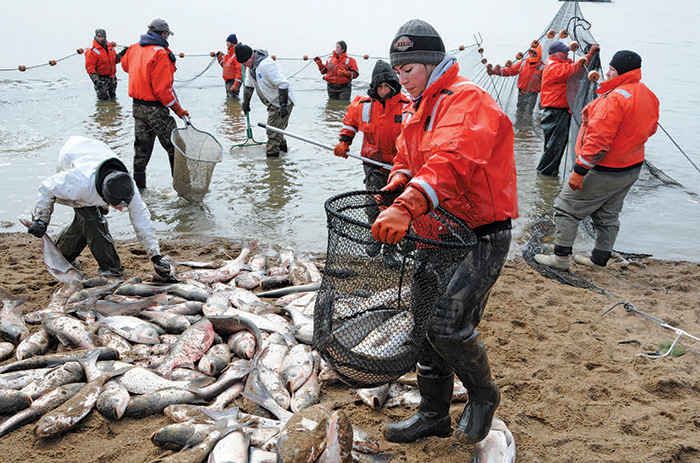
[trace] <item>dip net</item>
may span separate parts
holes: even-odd
[[[171,140],[175,148],[173,178],[173,187],[184,198],[192,202],[201,202],[208,191],[215,165],[222,160],[223,147],[211,134],[197,129],[189,122],[184,128],[176,128],[171,135]]]
[[[372,237],[371,226],[380,210],[390,205],[397,196],[394,192],[358,191],[332,196],[325,204],[329,232],[325,270],[315,306],[313,345],[344,383],[356,388],[374,387],[394,380],[414,368],[438,301],[443,294],[454,272],[476,241],[475,235],[463,222],[440,208],[415,220],[406,236],[396,246],[379,243]]]

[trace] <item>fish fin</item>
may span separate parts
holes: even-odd
[[[222,411],[219,411],[204,407],[200,409],[202,413],[211,418],[217,422],[226,417],[232,417],[238,420],[239,411],[238,407],[234,407],[230,409]]]

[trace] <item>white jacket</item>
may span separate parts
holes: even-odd
[[[288,89],[288,104],[294,104],[295,103],[292,91],[286,78],[274,60],[269,56],[265,50],[255,50],[256,55],[252,68],[247,69],[247,73],[245,83],[245,87],[255,88],[259,98],[266,104],[270,104],[279,107],[279,89]]]
[[[60,150],[56,174],[44,180],[38,189],[38,199],[34,209],[33,220],[42,220],[48,224],[52,215],[55,203],[77,208],[94,206],[109,207],[97,191],[95,183],[97,167],[109,158],[118,158],[107,145],[97,140],[89,139],[79,136],[71,136]],[[131,223],[141,244],[151,257],[155,255],[160,255],[159,243],[150,219],[150,213],[146,205],[139,195],[138,188],[134,184],[134,195],[130,203],[127,207]]]

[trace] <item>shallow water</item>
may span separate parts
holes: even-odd
[[[95,27],[106,27],[109,39],[124,45],[134,41],[153,17],[164,16],[177,34],[170,39],[171,49],[189,53],[178,61],[175,89],[197,128],[212,133],[224,147],[224,160],[216,166],[210,189],[202,204],[194,205],[179,197],[172,188],[167,158],[157,142],[148,170],[148,189],[144,196],[160,237],[221,236],[234,239],[259,239],[314,251],[325,250],[327,235],[323,202],[334,194],[362,188],[363,173],[359,161],[335,158],[330,151],[289,138],[290,153],[277,159],[266,159],[262,145],[228,149],[246,139],[246,122],[237,102],[226,101],[218,63],[190,83],[210,63],[209,51],[222,48],[232,20],[212,14],[230,3],[214,2],[198,8],[184,2],[150,2],[146,8],[135,2],[124,2],[111,19],[83,7],[87,2],[69,1],[48,5],[31,2],[15,7],[2,6],[0,69],[36,64],[71,54],[77,46],[87,46]],[[287,58],[277,61],[289,78],[296,100],[288,131],[334,146],[345,110],[345,103],[328,102],[324,85],[313,61],[302,61],[301,55],[328,54],[339,37],[347,41],[360,66],[360,77],[354,85],[353,96],[365,93],[375,59],[362,60],[364,52],[375,58],[384,56],[394,32],[407,18],[422,17],[436,25],[449,49],[473,43],[472,35],[480,31],[486,56],[493,62],[503,62],[539,35],[560,6],[559,2],[539,0],[515,17],[511,12],[522,4],[512,0],[495,2],[492,7],[470,2],[436,2],[442,11],[460,13],[454,16],[426,10],[423,3],[411,2],[402,10],[361,0],[346,16],[349,27],[329,25],[326,6],[305,14],[284,2],[271,2],[274,15],[263,32],[246,21],[234,21],[239,39]],[[79,56],[73,56],[52,67],[0,72],[0,180],[6,191],[0,207],[1,231],[22,231],[16,218],[30,215],[40,181],[54,172],[58,151],[69,135],[83,135],[103,140],[132,167],[133,122],[125,75],[120,69],[117,101],[98,102]],[[660,11],[651,8],[659,4],[646,1],[580,5],[585,16],[593,25],[591,32],[601,44],[604,63],[621,47],[639,51],[644,60],[644,81],[661,99],[661,123],[696,163],[700,165],[697,109],[700,87],[693,70],[700,61],[698,39],[684,32],[696,25],[700,7],[690,0]],[[625,202],[616,249],[627,252],[648,253],[660,258],[700,261],[700,198],[690,193],[700,192],[700,176],[661,131],[647,144],[647,158],[685,188],[663,186],[644,172]],[[543,147],[537,132],[517,132],[515,144],[521,217],[515,223],[513,253],[529,238],[528,228],[551,212],[551,206],[560,186],[558,180],[537,176],[534,170]],[[17,42],[29,17],[45,28],[51,40],[35,43],[33,37]],[[111,212],[110,226],[117,239],[134,237],[127,215]],[[73,218],[69,207],[56,207],[50,230],[54,233]],[[266,110],[254,96],[250,123],[265,122]],[[466,51],[457,55],[466,77],[475,72]],[[581,235],[575,248],[590,249],[591,239]],[[253,6],[241,6],[239,18],[254,14]],[[264,130],[253,127],[254,139],[265,140]],[[80,20],[67,13],[81,7]],[[57,15],[64,19],[56,23],[50,19]],[[359,136],[352,147],[360,148]]]

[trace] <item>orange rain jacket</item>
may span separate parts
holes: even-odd
[[[596,93],[604,94],[590,103],[582,110],[582,122],[575,149],[577,155],[576,170],[580,175],[597,166],[610,168],[600,170],[616,170],[635,166],[643,162],[645,150],[644,145],[648,138],[656,132],[659,115],[659,100],[641,81],[641,69],[635,69],[603,83]]]
[[[396,152],[396,140],[401,131],[403,107],[410,102],[404,95],[399,93],[388,99],[383,103],[368,96],[357,96],[349,106],[343,120],[343,127],[340,133],[341,140],[347,140],[349,145],[358,131],[363,133],[363,143],[360,154],[365,157],[392,165]]]
[[[567,79],[578,70],[582,69],[580,65],[570,59],[563,59],[550,57],[543,70],[541,92],[540,99],[542,107],[563,108],[569,108],[566,90]]]
[[[534,49],[538,53],[537,56],[519,60],[508,67],[501,68],[497,73],[502,76],[513,76],[518,75],[517,87],[521,93],[526,93],[530,92],[539,93],[541,88],[544,64],[541,59],[541,45]]]
[[[108,48],[107,50],[93,38],[93,45],[85,50],[85,65],[87,73],[90,74],[96,73],[100,76],[108,76],[112,78],[116,76],[116,64],[117,62],[116,53],[112,45],[108,43]]]
[[[490,95],[471,81],[458,75],[459,66],[454,60],[452,65],[424,91],[417,110],[410,104],[406,112],[401,134],[396,142],[398,150],[391,175],[400,172],[412,177],[409,184],[421,190],[430,200],[433,208],[439,205],[452,214],[466,221],[467,225],[472,228],[518,217],[517,194],[517,184],[514,155],[514,135],[511,121]]]
[[[173,90],[174,74],[176,67],[169,57],[172,53],[169,48],[158,45],[149,45],[143,46],[138,43],[131,45],[121,60],[122,69],[129,74],[129,96],[135,99],[146,101],[158,101],[168,108],[177,101]]]
[[[324,80],[333,85],[342,85],[347,83],[359,76],[359,72],[357,64],[354,58],[350,57],[345,53],[339,55],[334,51],[332,55],[327,61],[323,70],[319,71],[324,75]],[[350,77],[338,75],[338,70],[342,68],[351,73]]]
[[[235,47],[230,47],[227,54],[218,58],[218,63],[222,66],[223,70],[223,80],[225,81],[234,80],[240,82],[242,81],[242,65],[236,60],[235,51]]]

